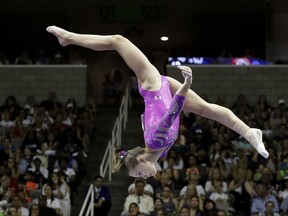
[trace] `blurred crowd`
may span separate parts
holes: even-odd
[[[288,142],[287,123],[288,111],[285,99],[279,99],[277,106],[272,106],[265,95],[260,95],[257,101],[249,103],[244,95],[239,95],[233,104],[229,106],[225,100],[225,96],[220,96],[215,103],[230,108],[237,116],[251,127],[261,129],[263,133],[263,141],[270,155],[268,159],[261,157],[247,141],[237,133],[214,121],[206,119],[194,114],[182,112],[180,129],[178,139],[171,149],[166,157],[158,161],[158,172],[156,177],[145,179],[137,179],[129,186],[122,216],[142,215],[165,216],[202,216],[237,216],[288,215]],[[209,100],[204,94],[203,99]]]
[[[25,104],[18,104],[16,96],[8,96],[5,101],[0,107],[0,215],[27,216],[50,215],[48,216],[57,215],[68,216],[72,215],[71,208],[75,201],[75,197],[78,193],[78,186],[83,178],[86,174],[85,163],[88,154],[88,150],[96,125],[96,105],[93,98],[89,98],[84,106],[79,106],[74,98],[67,98],[66,102],[58,100],[56,92],[51,91],[47,98],[43,98],[39,101],[32,95],[28,96]]]

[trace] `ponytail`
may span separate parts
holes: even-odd
[[[139,147],[137,147],[130,150],[126,151],[122,149],[116,149],[112,157],[112,173],[116,173],[116,172],[120,171],[121,167],[124,166],[128,168],[126,169],[131,169],[135,168],[138,164],[137,156],[138,156],[145,153],[145,148]]]

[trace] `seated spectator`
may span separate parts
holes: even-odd
[[[255,193],[253,186],[247,179],[248,174],[246,169],[240,168],[238,168],[236,172],[232,181],[230,181],[228,188],[229,193],[233,194],[236,200],[234,207],[235,207],[236,211],[241,213],[241,212],[246,215],[249,215],[250,213],[249,209],[251,201],[251,198]]]
[[[258,184],[256,187],[256,198],[255,196],[252,200],[251,210],[250,208],[251,214],[262,213],[265,211],[265,205],[267,201],[270,201],[274,203],[274,207],[273,211],[277,213],[279,213],[279,204],[277,199],[274,195],[270,195],[268,191],[268,186],[264,184]]]
[[[274,202],[270,201],[267,201],[265,204],[265,211],[263,212],[265,216],[280,216],[280,214],[276,212],[274,212],[274,206],[275,206]]]
[[[152,197],[154,197],[154,190],[152,186],[148,183],[146,182],[144,189],[144,193],[151,196]],[[129,185],[128,190],[128,194],[134,194],[136,193],[135,182],[137,179],[136,177],[134,181],[134,182]]]
[[[161,195],[162,201],[162,207],[167,213],[172,214],[170,215],[176,214],[177,209],[178,205],[178,201],[177,198],[174,197],[169,186],[167,185],[165,185],[162,190],[162,197]]]
[[[7,209],[4,214],[4,216],[18,216],[18,215],[16,207],[12,206],[11,206],[8,208]]]
[[[35,106],[39,104],[36,101],[34,96],[33,95],[29,95],[28,97],[27,95],[26,101],[23,107],[27,114],[28,119],[32,119],[34,115],[35,111]]]
[[[5,53],[1,52],[0,53],[0,65],[6,65],[10,64],[10,62],[7,57]]]
[[[221,209],[228,210],[228,195],[224,192],[223,191],[223,186],[221,182],[215,182],[214,186],[215,190],[215,191],[210,194],[209,199],[215,202],[217,209]]]
[[[18,166],[20,174],[24,174],[26,171],[28,169],[32,167],[33,160],[33,156],[31,151],[30,148],[26,147],[23,152],[20,156],[18,164]]]
[[[102,176],[98,175],[95,177],[94,184],[94,188],[95,192],[94,197],[94,214],[97,215],[101,215],[105,216],[109,215],[110,210],[112,205],[111,198],[111,194],[110,189],[106,186],[103,185],[104,178]],[[129,213],[130,211],[131,203],[129,206]]]
[[[211,167],[210,160],[206,150],[204,148],[201,147],[197,148],[197,158],[196,156],[198,168],[200,175],[201,179],[206,179],[208,177],[209,171]]]
[[[144,214],[140,212],[139,207],[137,203],[132,202],[131,204],[130,202],[129,209],[128,213],[124,216],[138,216],[143,214],[144,216]]]
[[[175,149],[170,149],[170,151],[169,151],[167,156],[167,160],[165,160],[163,165],[163,169],[165,169],[169,167],[173,169],[175,169],[182,170],[184,167],[184,162],[182,157],[181,154],[177,153]],[[172,157],[174,161],[173,162],[173,167],[170,161],[170,160]]]
[[[135,182],[136,193],[135,194],[131,194],[127,196],[124,205],[124,213],[127,213],[129,210],[129,205],[133,202],[137,203],[139,206],[140,212],[144,212],[142,213],[147,214],[150,212],[154,211],[154,202],[152,197],[148,195],[144,194],[145,181],[142,179],[137,179]]]
[[[199,173],[194,172],[190,172],[188,180],[188,185],[183,187],[180,192],[179,195],[180,197],[184,196],[190,184],[191,186],[192,184],[193,188],[195,187],[197,195],[197,196],[202,197],[206,196],[205,195],[205,192],[203,186],[199,183],[200,177]]]
[[[2,135],[2,139],[0,145],[0,163],[2,164],[6,163],[9,158],[13,158],[14,153],[15,149],[15,146],[12,145],[9,138],[7,137],[3,137]]]
[[[288,176],[287,176],[282,179],[284,180],[281,180],[281,187],[278,194],[278,199],[280,202],[286,198],[288,197]]]
[[[12,200],[12,206],[16,208],[17,214],[18,215],[24,216],[28,216],[29,215],[29,211],[28,209],[24,207],[22,202],[23,202],[20,198],[19,196],[14,196]]]
[[[57,116],[55,115],[62,110],[62,104],[58,101],[57,97],[56,92],[53,91],[49,92],[48,99],[46,100],[44,100],[39,104],[44,107],[47,112],[48,110],[49,115],[53,118]]]
[[[11,115],[9,116],[11,121],[13,121],[19,114],[21,108],[18,104],[15,96],[10,95],[10,96],[7,97],[3,105],[1,106],[0,107],[0,112],[2,113],[7,112]]]
[[[29,148],[30,149],[32,153],[36,153],[37,150],[41,149],[41,146],[39,140],[38,140],[36,135],[36,131],[32,130],[30,131],[28,131],[28,132],[24,138],[21,148],[23,151],[25,148]]]
[[[181,188],[186,184],[183,183],[185,183],[180,177],[180,175],[178,170],[174,170],[172,171],[169,167],[161,172],[160,180],[158,180],[156,181],[154,187],[153,185],[155,197],[161,197],[162,190],[165,185],[169,185],[173,194],[176,196],[178,195]]]
[[[37,54],[37,55],[33,60],[33,64],[40,65],[44,65],[42,64],[46,65],[49,64],[49,59],[45,54],[45,50],[43,48],[39,48]]]
[[[23,51],[15,60],[14,64],[23,65],[32,64],[32,61],[27,51]]]
[[[48,169],[46,167],[42,166],[42,162],[40,158],[36,156],[35,156],[33,160],[33,162],[32,167],[27,169],[29,171],[33,172],[35,183],[43,185],[46,181],[47,183],[49,173]]]
[[[196,197],[198,196],[193,196],[190,201],[191,205],[190,204],[190,209],[189,211],[191,216],[204,216],[203,211],[203,202],[202,198]]]
[[[11,157],[6,161],[5,172],[5,173],[9,176],[14,179],[17,179],[19,177],[20,173],[19,169],[18,168],[18,164],[16,163],[14,158],[12,157],[11,159]]]
[[[187,181],[189,178],[189,176],[191,172],[199,174],[199,168],[198,170],[197,160],[195,156],[193,154],[189,154],[187,158],[187,161],[185,167],[181,172],[180,170],[182,178],[186,179]]]
[[[54,197],[53,191],[52,190],[52,186],[48,185],[46,185],[44,191],[45,197],[47,198],[46,201],[47,202],[46,206],[55,210],[57,214],[60,214],[61,212],[61,208],[59,199]]]
[[[217,215],[215,216],[228,216],[226,212],[227,211],[222,210],[218,210],[217,213]]]
[[[30,203],[34,200],[33,199],[32,195],[35,191],[40,189],[40,185],[37,184],[34,179],[34,173],[30,171],[27,171],[25,175],[25,179],[24,182],[25,180],[24,194],[26,201],[26,202]]]
[[[191,203],[190,202],[192,197],[196,196],[197,198],[198,196],[198,195],[197,191],[195,187],[196,186],[192,184],[188,184],[190,185],[186,186],[185,185],[186,189],[184,194],[180,192],[178,208],[178,212],[182,207],[186,207],[190,208],[191,207]]]
[[[13,126],[15,126],[15,122],[11,119],[11,115],[8,111],[4,111],[2,115],[2,117],[0,123],[0,128],[2,132],[2,133],[6,133],[5,132],[10,134],[10,131]]]
[[[213,203],[215,202],[209,199],[205,199],[204,201],[203,208],[203,212],[205,216],[215,216],[217,212],[217,208],[215,203]]]
[[[47,197],[44,195],[40,195],[38,199],[39,209],[39,215],[42,216],[55,216],[59,215],[57,214],[55,209],[50,207],[48,207],[47,202]]]
[[[210,163],[213,164],[214,164],[217,159],[221,157],[222,151],[222,147],[220,143],[216,141],[216,142],[213,143],[212,148],[211,147],[209,151],[209,155]]]
[[[77,177],[76,173],[74,169],[69,167],[68,164],[69,164],[69,160],[68,158],[64,156],[65,157],[60,157],[58,161],[59,163],[59,167],[55,166],[53,172],[55,172],[64,173],[66,177],[65,181],[66,181],[69,186],[71,190],[71,201],[73,205],[74,197],[77,193],[77,187],[78,189],[77,182]],[[57,161],[56,162],[57,164]]]
[[[220,168],[216,167],[213,167],[210,172],[210,178],[205,184],[205,192],[209,194],[215,192],[215,183],[220,182],[222,184],[222,188],[223,192],[227,192],[227,182],[223,181]]]
[[[154,201],[154,207],[155,207],[153,212],[150,213],[149,216],[156,216],[158,210],[162,210],[163,208],[163,203],[161,198],[156,198]]]
[[[59,140],[55,137],[54,133],[50,132],[49,131],[48,135],[41,146],[41,152],[46,155],[49,156],[55,156],[57,152],[57,148],[58,149],[60,144]]]
[[[31,204],[31,205],[29,209],[29,216],[40,216],[40,212],[39,205],[35,203]]]
[[[182,207],[179,212],[179,216],[192,216],[190,213],[190,209],[187,207]],[[198,216],[197,214],[196,216]]]

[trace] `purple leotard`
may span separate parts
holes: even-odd
[[[163,148],[163,152],[161,158],[165,156],[172,145],[173,145],[177,138],[179,129],[179,115],[183,108],[185,97],[181,96],[175,94],[172,99],[169,82],[165,76],[161,76],[161,86],[160,90],[156,91],[150,91],[144,90],[139,84],[139,92],[144,99],[145,106],[144,117],[144,123],[142,122],[144,126],[144,135],[145,145],[151,149],[156,149]]]

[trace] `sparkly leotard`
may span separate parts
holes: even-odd
[[[182,110],[184,104],[185,98],[184,96],[174,95],[172,99],[169,82],[165,76],[161,76],[161,86],[160,90],[156,91],[150,91],[144,90],[139,84],[139,92],[144,99],[145,107],[144,116],[142,124],[143,124],[145,145],[151,149],[157,149],[162,148],[164,149],[162,155],[159,157],[164,157],[167,153],[176,140],[178,135],[179,125],[179,115]]]

